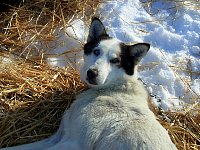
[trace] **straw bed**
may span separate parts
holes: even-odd
[[[11,64],[7,64],[1,72],[0,75],[1,98],[0,102],[1,106],[0,123],[0,144],[2,147],[31,142],[44,138],[50,135],[55,132],[59,125],[61,116],[66,108],[68,108],[74,99],[74,95],[85,89],[84,85],[80,82],[78,73],[76,71],[72,70],[57,69],[57,70],[50,68],[46,65],[35,66],[34,64],[25,63],[22,61],[16,61]]]
[[[88,0],[44,0],[46,1],[40,0],[25,0],[17,7],[11,7],[10,11],[4,12],[0,12],[0,48],[5,50],[12,51],[10,52],[19,54],[24,57],[29,58],[32,56],[37,56],[37,59],[44,58],[46,53],[43,48],[42,50],[38,45],[45,43],[43,42],[53,41],[56,37],[55,33],[58,28],[62,29],[66,29],[67,27],[71,27],[73,21],[78,18],[83,20],[86,22],[94,15],[95,11],[101,0],[94,0],[96,1]]]
[[[154,112],[158,118],[159,122],[166,128],[172,140],[176,145],[179,150],[199,150],[200,148],[200,130],[199,132],[200,126],[200,106],[198,103],[198,105],[192,108],[193,109],[189,111],[173,112],[163,112],[155,108],[156,109]]]

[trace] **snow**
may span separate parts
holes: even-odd
[[[151,95],[154,96],[153,100],[157,106],[165,110],[169,109],[173,110],[182,108],[184,103],[193,103],[192,97],[196,96],[199,101],[200,91],[200,34],[200,10],[196,10],[188,7],[181,7],[178,11],[173,9],[168,9],[176,5],[173,1],[168,1],[161,0],[154,3],[150,9],[144,5],[138,0],[117,0],[115,1],[111,1],[101,4],[97,12],[97,16],[99,16],[106,27],[110,36],[114,37],[124,42],[147,42],[151,43],[151,48],[146,57],[142,61],[142,66],[148,66],[143,69],[140,69],[139,76],[146,85]],[[55,32],[59,37],[53,42],[54,48],[49,51],[50,54],[60,54],[69,49],[76,49],[82,47],[80,43],[86,41],[86,34],[88,31],[88,26],[84,24],[84,22],[80,20],[75,20],[72,24],[70,28],[65,29],[61,29]],[[69,64],[69,62],[63,62],[67,56],[48,58],[49,64],[53,66],[58,66],[62,67]],[[80,52],[75,54],[80,56],[75,60],[81,64],[81,57],[82,53]],[[56,41],[63,42],[63,45],[56,43]]]
[[[78,49],[81,49],[81,43],[84,43],[85,39],[86,39],[84,35],[85,35],[85,30],[86,26],[85,26],[83,21],[78,19],[71,23],[70,27],[66,28],[57,28],[54,33],[55,37],[57,37],[55,40],[50,43],[48,41],[48,47],[43,46],[46,44],[41,45],[43,50],[47,52],[51,57],[48,57],[47,59],[48,63],[52,66],[65,67],[66,65],[77,69],[77,68],[81,67],[77,64],[75,64],[75,62],[79,62],[80,64],[82,57],[83,53]],[[70,52],[69,54],[69,50],[74,50],[74,52]]]
[[[200,93],[200,79],[195,79],[192,84],[191,86],[192,90],[193,90],[197,93]]]

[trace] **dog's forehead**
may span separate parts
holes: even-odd
[[[111,55],[120,53],[121,52],[120,45],[121,42],[119,40],[112,38],[114,39],[109,39],[100,41],[97,47],[103,51],[103,53],[107,54],[107,53],[111,54]]]

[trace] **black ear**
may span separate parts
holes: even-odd
[[[129,46],[128,45],[128,50],[131,57],[133,57],[133,59],[136,65],[137,64],[140,62],[140,61],[147,53],[150,48],[150,44],[146,43],[140,43],[136,44],[133,45]]]
[[[106,32],[105,28],[102,22],[97,18],[93,18],[90,26],[88,38],[87,37],[87,42],[89,42],[94,41],[98,39],[102,36],[108,36]]]
[[[148,51],[150,47],[150,44],[146,43],[140,43],[132,45],[126,45],[122,43],[121,44],[121,51],[122,49],[121,58],[121,65],[122,67],[128,75],[133,75],[134,73],[134,69],[135,67],[146,54]]]

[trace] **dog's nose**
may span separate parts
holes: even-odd
[[[95,69],[90,69],[87,71],[87,75],[89,79],[93,79],[97,77],[98,75],[98,71]]]

